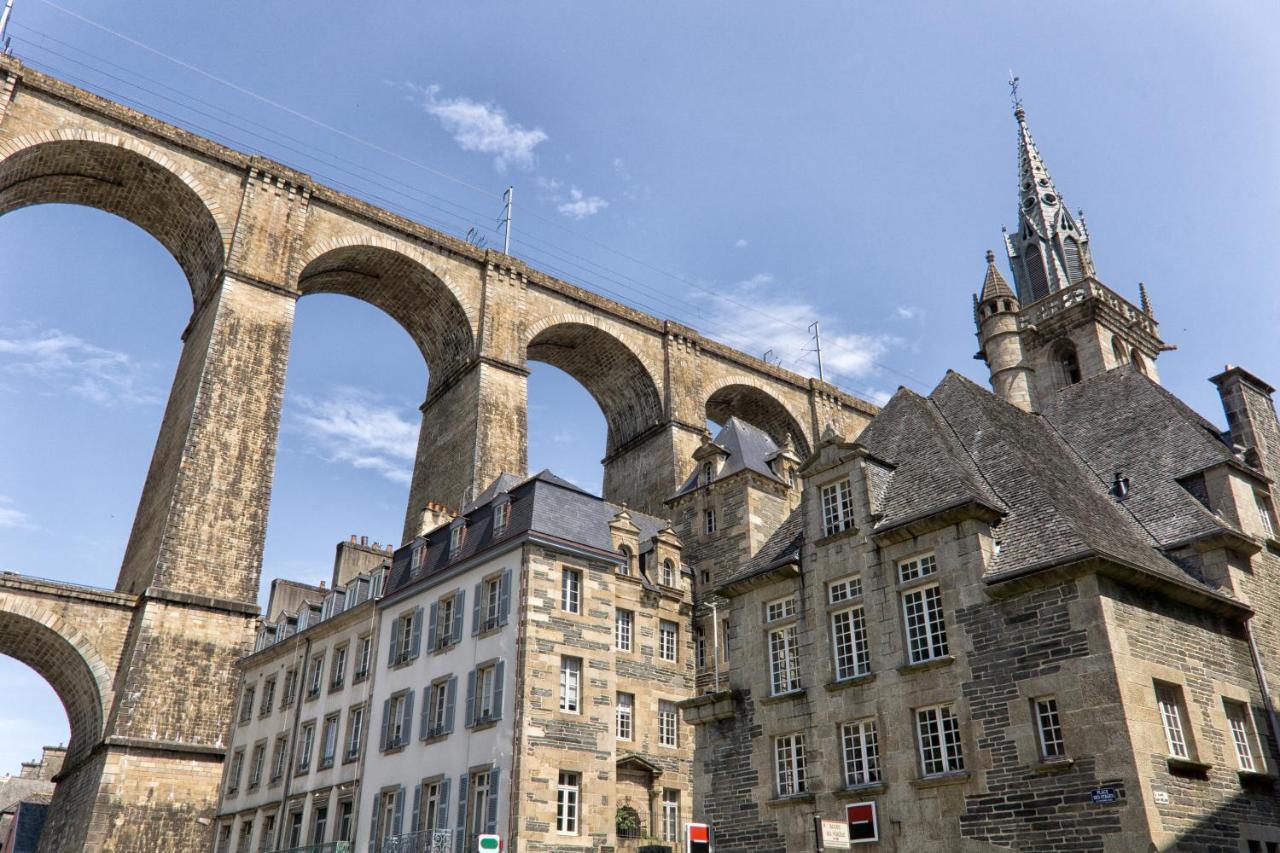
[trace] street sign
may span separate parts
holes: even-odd
[[[876,802],[851,803],[846,806],[846,815],[849,841],[851,845],[875,842],[879,841]]]
[[[686,827],[686,853],[710,853],[714,850],[712,829],[708,824],[698,823],[688,823]]]
[[[815,818],[818,824],[817,829],[821,850],[846,850],[851,848],[848,822]]]
[[[483,834],[478,836],[478,844],[477,849],[483,853],[498,853],[502,850],[501,837],[495,834]]]
[[[1114,788],[1108,787],[1094,788],[1090,793],[1091,801],[1095,804],[1109,804],[1117,802],[1119,798],[1118,791]]]

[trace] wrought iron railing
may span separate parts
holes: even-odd
[[[391,837],[383,841],[380,848],[381,853],[450,853],[453,849],[453,831],[448,829],[436,829],[403,834]]]
[[[352,853],[354,846],[352,841],[335,841],[324,843],[276,850],[272,853]]]

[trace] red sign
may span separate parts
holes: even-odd
[[[874,842],[879,840],[876,805],[874,802],[866,802],[846,805],[846,814],[851,844]]]
[[[686,825],[686,853],[712,853],[712,831],[709,825],[698,823],[691,823]]]

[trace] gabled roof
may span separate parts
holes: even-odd
[[[730,418],[712,442],[723,449],[727,456],[715,479],[719,480],[744,470],[750,470],[777,482],[783,482],[774,472],[768,462],[778,454],[779,448],[768,433],[734,416]],[[701,486],[699,478],[700,471],[696,468],[674,495],[680,496]]]

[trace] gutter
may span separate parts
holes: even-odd
[[[280,805],[277,813],[278,817],[274,842],[276,849],[281,849],[280,842],[283,836],[285,821],[287,814],[287,806],[294,774],[294,762],[302,707],[307,665],[310,660],[311,637],[304,638],[302,661],[299,667],[294,700],[293,724],[290,733]]]

